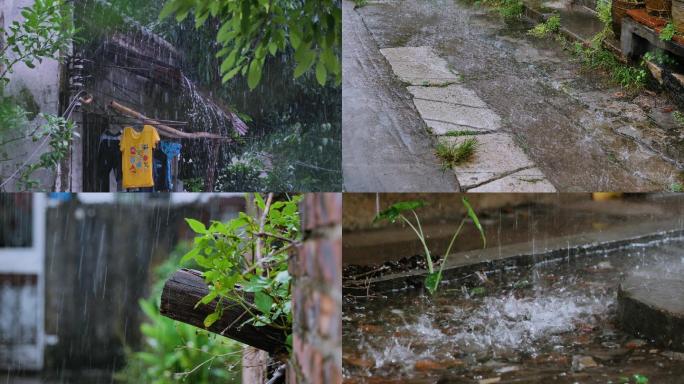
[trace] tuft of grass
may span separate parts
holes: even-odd
[[[355,5],[354,8],[355,9],[357,9],[366,6],[368,4],[367,1],[368,0],[354,0]]]
[[[684,192],[684,185],[678,182],[677,182],[670,185],[670,191],[673,192],[680,193]]]
[[[451,137],[456,137],[471,136],[480,134],[482,132],[474,131],[470,131],[466,130],[464,131],[451,131],[447,132],[442,136]]]
[[[437,157],[442,161],[444,168],[451,168],[469,160],[473,157],[479,143],[477,139],[470,137],[459,143],[440,143],[437,145],[436,152]]]
[[[557,33],[560,29],[561,24],[559,15],[553,15],[546,21],[535,26],[535,27],[528,31],[528,34],[534,37],[539,38],[544,38],[554,33]]]

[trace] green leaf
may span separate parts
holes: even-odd
[[[248,77],[248,86],[251,91],[256,88],[260,81],[262,76],[262,61],[255,59],[250,62]]]
[[[210,303],[218,296],[218,292],[214,290],[210,292],[205,296],[196,304],[195,308],[201,304],[202,304],[206,305]]]
[[[463,204],[466,207],[468,216],[473,220],[474,224],[479,231],[483,242],[483,248],[486,248],[486,237],[482,226],[475,212],[470,204],[466,198],[465,197],[461,199]]]
[[[182,265],[186,264],[189,261],[195,258],[199,253],[200,249],[198,248],[193,248],[187,253],[182,257],[179,264]]]
[[[255,305],[262,313],[266,314],[270,313],[271,307],[273,303],[273,300],[270,295],[267,294],[261,291],[255,293]]]
[[[327,71],[324,62],[321,60],[319,60],[316,66],[316,78],[318,82],[322,87],[326,84],[327,76]]]
[[[301,76],[309,70],[313,66],[316,56],[315,51],[312,50],[304,44],[299,46],[301,47],[295,52],[295,59],[297,63],[294,73],[294,77],[297,78]]]
[[[210,314],[209,314],[203,321],[205,328],[208,328],[216,322],[219,318],[219,314],[215,312]]]
[[[206,234],[207,230],[204,224],[201,222],[197,220],[189,218],[185,218],[186,221],[190,227],[195,233],[202,234]]]
[[[288,272],[289,271],[282,271],[278,273],[275,278],[275,281],[279,283],[284,284],[290,281],[291,278]]]
[[[403,212],[408,211],[415,210],[422,207],[426,205],[426,202],[421,200],[413,200],[411,201],[405,201],[396,203],[391,206],[383,211],[377,214],[373,221],[374,223],[379,221],[386,220],[391,222],[395,222]]]
[[[425,279],[425,285],[430,294],[434,294],[436,291],[441,281],[442,274],[440,269],[440,271],[428,274]]]
[[[640,374],[634,374],[633,377],[634,379],[636,384],[648,384],[649,381],[647,377]]]

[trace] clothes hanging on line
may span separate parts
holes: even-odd
[[[157,192],[172,192],[174,187],[173,182],[173,161],[176,156],[179,156],[182,146],[181,144],[169,141],[161,141],[158,147],[154,151],[153,157],[154,163],[154,172],[153,172],[155,184],[154,190]]]
[[[122,161],[123,187],[127,189],[132,188],[139,188],[154,187],[153,168],[153,152],[160,140],[159,134],[153,126],[145,125],[142,132],[138,132],[131,127],[124,128],[120,144],[121,157]]]
[[[110,191],[110,182],[109,178],[110,172],[114,171],[114,176],[118,185],[121,185],[122,175],[121,156],[120,147],[121,133],[115,134],[105,131],[100,137],[98,145],[97,159],[96,184],[97,191]]]

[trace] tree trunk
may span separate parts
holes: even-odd
[[[166,283],[162,292],[160,313],[164,316],[205,329],[203,322],[207,315],[214,312],[217,304],[217,299],[207,305],[197,304],[209,291],[200,272],[186,269],[180,269]],[[286,350],[286,334],[283,330],[267,326],[257,327],[250,325],[241,325],[249,316],[237,303],[223,303],[224,310],[221,318],[206,329],[210,331],[227,337],[258,349],[268,356],[268,353],[277,354]]]

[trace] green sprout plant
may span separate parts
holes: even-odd
[[[196,305],[206,305],[216,300],[217,304],[214,311],[204,319],[204,326],[208,328],[222,317],[223,311],[230,306],[240,306],[245,312],[245,319],[235,327],[247,324],[255,326],[269,326],[283,331],[287,336],[288,347],[291,346],[292,315],[291,310],[291,278],[288,272],[288,263],[289,251],[298,245],[301,239],[298,203],[302,196],[296,196],[283,201],[273,201],[273,194],[269,194],[266,200],[259,194],[255,194],[254,201],[261,214],[256,218],[241,212],[238,217],[227,222],[212,221],[208,229],[202,222],[192,219],[186,219],[191,229],[197,234],[192,248],[181,260],[181,265],[192,261],[204,269],[204,278],[210,292]]]
[[[462,220],[453,235],[440,265],[439,270],[435,270],[432,256],[425,237],[419,217],[416,210],[427,205],[424,201],[420,200],[406,201],[396,203],[376,215],[374,222],[385,221],[393,223],[398,220],[408,225],[414,232],[422,244],[428,269],[428,274],[424,281],[425,286],[430,294],[434,294],[437,290],[442,279],[443,270],[445,266],[452,247],[460,233],[464,225],[469,218],[480,233],[483,244],[483,248],[486,247],[486,236],[478,218],[474,210],[466,198],[462,198],[462,203],[466,209],[467,215]],[[415,220],[415,223],[408,218],[405,213],[410,213]]]
[[[544,38],[550,35],[559,31],[561,26],[561,21],[559,15],[555,14],[556,15],[551,16],[548,20],[537,25],[532,29],[528,31],[528,34],[534,37],[539,38]]]

